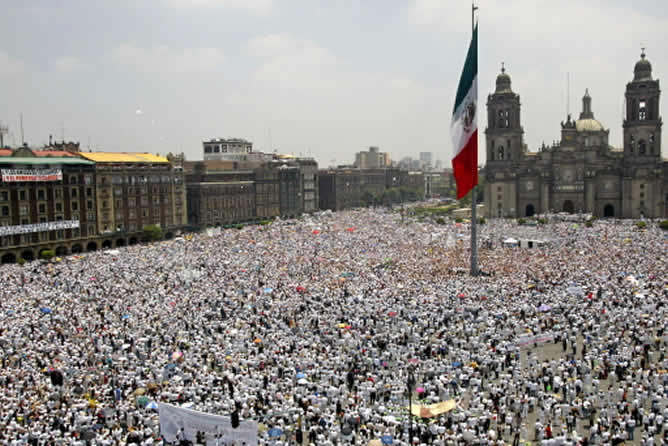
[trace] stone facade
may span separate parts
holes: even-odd
[[[573,120],[570,115],[561,124],[561,140],[549,146],[544,145],[536,152],[529,152],[523,140],[524,129],[521,125],[521,112],[520,97],[512,91],[510,76],[503,70],[497,78],[495,92],[487,97],[488,123],[486,133],[485,201],[491,217],[521,217],[550,212],[589,213],[601,217],[632,218],[658,218],[667,216],[668,198],[668,161],[661,159],[661,136],[662,120],[659,114],[660,88],[658,80],[652,78],[651,65],[643,53],[635,66],[634,79],[626,85],[626,114],[624,122],[624,147],[620,150],[609,145],[609,131],[595,118],[592,109],[592,99],[587,90],[582,100],[582,111],[578,120]]]

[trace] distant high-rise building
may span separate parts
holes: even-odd
[[[391,162],[388,152],[380,152],[378,147],[372,146],[365,153],[364,151],[356,153],[355,162],[354,167],[363,169],[374,168],[381,168],[390,166]]]
[[[422,169],[431,169],[432,167],[432,152],[420,152],[419,154],[419,158],[421,165]]]

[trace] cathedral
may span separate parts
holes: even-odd
[[[488,122],[486,132],[486,147],[487,163],[483,171],[486,181],[484,192],[487,214],[492,217],[527,217],[547,212],[590,213],[599,217],[632,218],[665,218],[668,214],[668,161],[661,158],[661,136],[662,120],[659,114],[660,87],[659,80],[652,77],[652,67],[643,52],[634,69],[634,79],[626,85],[626,107],[623,125],[624,147],[620,149],[609,146],[609,132],[594,116],[591,98],[587,90],[582,99],[582,111],[576,121],[569,116],[561,124],[561,139],[550,146],[543,145],[537,152],[528,151],[523,139],[520,97],[511,89],[511,79],[503,67],[496,81],[496,91],[487,100]]]

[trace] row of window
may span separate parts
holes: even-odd
[[[102,176],[100,180],[101,184],[110,184],[118,185],[127,184],[131,185],[154,184],[180,184],[183,182],[181,176],[156,175],[144,176],[120,175],[114,175],[112,176]]]

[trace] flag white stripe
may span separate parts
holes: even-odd
[[[472,83],[472,85],[466,96],[460,103],[452,117],[451,126],[451,136],[453,143],[453,158],[455,158],[466,145],[474,132],[477,130],[477,117],[478,113],[477,98],[478,89],[477,88],[477,74]],[[467,133],[464,128],[461,117],[466,111],[466,106],[472,102],[477,105],[473,124]]]

